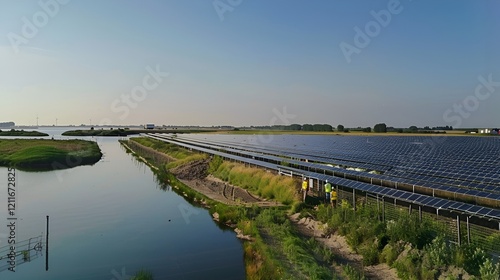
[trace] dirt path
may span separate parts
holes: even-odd
[[[321,223],[310,218],[305,218],[299,219],[300,212],[290,216],[290,219],[294,224],[300,233],[306,237],[314,237],[318,242],[331,249],[336,257],[336,261],[333,265],[334,270],[337,275],[343,275],[343,270],[341,265],[349,264],[351,266],[364,271],[365,275],[368,279],[381,280],[395,280],[399,279],[395,269],[391,268],[386,264],[380,264],[372,266],[363,266],[362,261],[363,260],[362,256],[354,252],[347,243],[345,237],[335,234],[328,236],[324,236],[323,231],[324,233],[325,226]]]

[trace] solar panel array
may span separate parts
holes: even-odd
[[[496,137],[420,136],[371,136],[367,137],[353,136],[334,136],[278,135],[271,137],[272,141],[260,141],[258,136],[224,135],[200,135],[193,134],[179,136],[180,139],[204,141],[257,151],[269,152],[275,155],[281,155],[352,167],[379,171],[387,176],[398,178],[406,178],[419,181],[496,193],[500,193],[500,140]]]
[[[500,185],[498,171],[494,166],[500,166],[500,141],[491,137],[425,137],[421,136],[409,137],[391,137],[315,136],[279,135],[263,141],[256,136],[189,134],[191,135],[179,135],[174,138],[158,135],[149,137],[175,142],[184,146],[277,170],[284,167],[267,161],[281,162],[286,157],[287,162],[305,167],[316,168],[333,171],[340,171],[351,176],[362,176],[375,179],[421,186],[437,190],[443,190],[455,193],[489,199],[500,200]],[[409,192],[301,170],[296,171],[320,178],[324,177],[340,185],[384,196],[407,201],[420,205],[457,210],[500,219],[500,210]],[[376,170],[384,174],[373,174],[324,165],[325,163],[368,170]],[[233,153],[244,155],[244,157],[228,154]],[[481,156],[488,156],[481,162]],[[467,145],[474,146],[468,150]],[[484,175],[480,170],[485,170]]]

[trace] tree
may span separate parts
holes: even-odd
[[[418,132],[418,127],[416,126],[410,126],[409,128],[410,132]]]
[[[381,133],[386,133],[387,131],[387,127],[385,123],[379,123],[374,126],[374,132]]]
[[[371,127],[367,127],[363,129],[363,132],[371,132]]]
[[[344,131],[344,126],[340,124],[337,126],[337,131],[341,132]]]
[[[313,125],[309,124],[304,124],[303,126],[303,130],[306,131],[313,131]]]

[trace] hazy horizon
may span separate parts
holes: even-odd
[[[34,125],[38,124],[57,125],[104,124],[126,125],[146,123],[203,126],[221,125],[242,126],[323,123],[348,127],[372,127],[379,122],[395,127],[451,125],[455,128],[486,127],[500,127],[500,66],[499,1],[415,1],[407,0],[287,2],[218,0],[212,1],[106,1],[32,0],[28,1],[3,1],[0,13],[0,109],[0,122],[14,121],[17,125]]]

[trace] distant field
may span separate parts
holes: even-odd
[[[69,168],[81,165],[88,165],[96,163],[103,156],[96,142],[80,140],[61,140],[39,139],[0,139],[0,166],[13,167],[24,170],[30,170],[35,171],[57,169]]]

